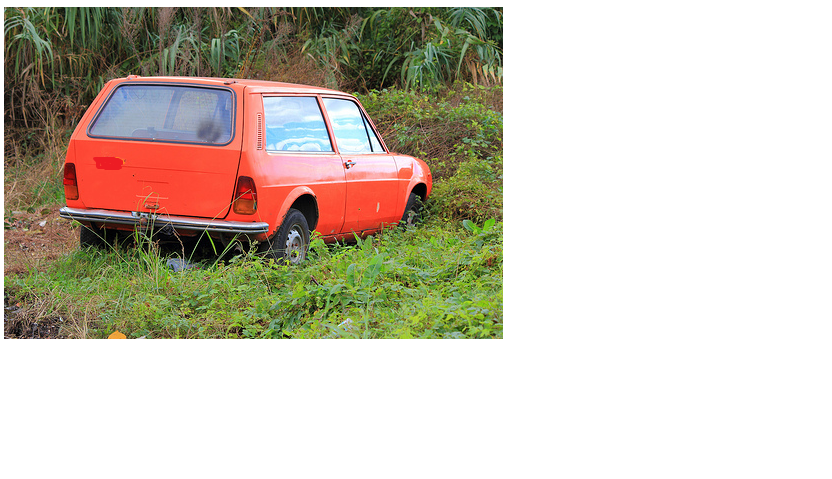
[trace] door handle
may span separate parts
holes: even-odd
[[[349,159],[344,162],[344,165],[347,170],[355,165],[355,163],[353,160]]]

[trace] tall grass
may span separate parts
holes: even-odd
[[[63,127],[50,129],[49,135],[34,131],[27,141],[38,144],[37,153],[32,154],[23,148],[18,151],[7,151],[4,172],[4,206],[6,217],[14,210],[34,210],[43,207],[56,205],[64,202],[64,194],[62,182],[63,174],[63,164],[69,139],[73,130]]]
[[[502,15],[500,9],[484,9],[461,7],[447,9],[427,8],[398,8],[378,9],[365,16],[355,16],[340,24],[333,24],[314,35],[304,44],[304,49],[333,71],[342,71],[354,88],[379,89],[385,86],[399,85],[408,88],[431,90],[449,86],[459,80],[482,85],[500,84],[502,77],[502,49],[501,45]]]
[[[244,8],[195,7],[191,8],[103,7],[6,7],[4,11],[5,91],[4,129],[7,148],[39,148],[22,136],[33,129],[43,131],[58,125],[74,125],[106,80],[130,74],[234,77],[245,75],[264,79],[302,82],[311,78],[333,88],[364,91],[391,86],[432,90],[447,87],[460,80],[479,85],[500,84],[502,77],[502,9],[452,8],[292,8],[270,7]],[[294,77],[290,62],[297,62],[300,52],[317,67],[317,74]],[[285,62],[275,69],[274,60]]]

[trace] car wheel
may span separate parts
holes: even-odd
[[[310,234],[307,221],[304,215],[299,211],[295,209],[290,209],[286,215],[280,227],[277,232],[268,242],[261,245],[261,251],[266,253],[271,256],[277,261],[293,264],[298,264],[304,261],[309,245]]]
[[[421,215],[423,207],[422,199],[416,193],[411,193],[407,202],[401,222],[407,227],[417,226],[421,221]]]
[[[92,229],[82,225],[80,231],[79,241],[82,248],[87,247],[104,248],[115,236],[115,231],[110,231],[105,228],[98,228]]]

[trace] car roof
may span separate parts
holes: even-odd
[[[125,78],[117,78],[118,81],[128,81],[169,82],[203,84],[226,85],[241,85],[252,89],[252,92],[262,93],[269,92],[301,93],[316,94],[332,94],[353,96],[340,91],[314,86],[282,82],[246,79],[203,77],[161,76],[157,76],[145,77],[136,75],[132,75]]]

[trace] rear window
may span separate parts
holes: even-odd
[[[99,112],[88,132],[91,137],[105,137],[159,141],[204,143],[221,145],[229,143],[233,136],[234,101],[231,90],[170,85],[133,85],[119,85]]]

